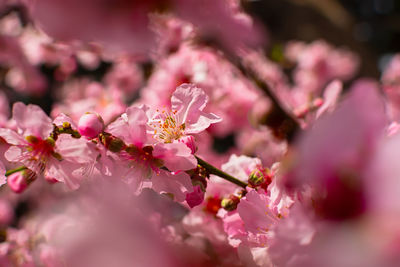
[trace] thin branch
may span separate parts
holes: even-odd
[[[20,166],[20,167],[13,169],[9,170],[5,173],[5,177],[6,175],[7,177],[14,173],[22,171],[27,169],[28,168],[24,166]]]
[[[247,183],[243,182],[240,180],[234,177],[219,169],[207,162],[196,156],[199,165],[206,169],[209,174],[213,174],[218,176],[241,187],[245,188],[247,187]]]

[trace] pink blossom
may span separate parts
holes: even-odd
[[[256,237],[257,243],[262,246],[266,246],[267,239],[270,235],[269,231],[277,224],[279,223],[279,217],[280,215],[273,211],[272,206],[271,200],[266,195],[262,193],[258,193],[254,190],[251,190],[240,202],[238,206],[238,213],[242,220],[243,220],[246,231],[250,233]]]
[[[119,118],[114,122],[108,126],[107,131],[117,137],[121,138],[128,146],[128,148],[120,152],[119,156],[122,160],[125,168],[127,172],[126,177],[136,190],[140,187],[145,180],[149,180],[152,184],[152,188],[159,192],[172,193],[177,201],[185,201],[185,192],[192,192],[193,190],[189,175],[182,171],[188,170],[196,168],[196,160],[192,154],[190,149],[183,143],[159,143],[151,147],[151,136],[147,134],[148,121],[145,110],[149,109],[145,106],[139,107],[131,107]],[[169,172],[159,168],[165,165]]]
[[[209,48],[197,47],[193,47],[187,44],[182,44],[179,50],[167,58],[160,61],[148,82],[148,85],[141,91],[141,103],[150,104],[161,109],[170,106],[170,99],[177,86],[183,83],[192,83],[203,90],[207,95],[209,99],[207,105],[204,109],[205,112],[213,112],[223,119],[220,123],[212,124],[208,131],[213,134],[223,137],[248,125],[248,113],[254,105],[256,100],[261,94],[254,86],[237,68],[218,53],[218,51]]]
[[[154,129],[154,137],[158,142],[170,143],[186,135],[199,133],[209,127],[213,123],[221,122],[221,118],[211,113],[207,113],[203,111],[208,101],[208,98],[204,91],[191,84],[182,84],[176,89],[171,98],[171,112],[167,112],[163,111],[155,113],[150,119],[149,126]]]
[[[16,123],[18,129],[18,133],[8,129],[0,129],[0,136],[6,140],[11,145],[5,154],[7,160],[13,162],[18,162],[31,170],[38,175],[49,176],[65,183],[72,189],[79,187],[79,180],[83,179],[91,167],[90,166],[94,164],[95,152],[88,142],[82,139],[73,138],[68,134],[62,134],[55,140],[49,136],[54,127],[51,120],[38,106],[32,105],[26,106],[19,102],[14,104],[13,109],[13,119]]]

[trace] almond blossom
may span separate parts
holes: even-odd
[[[140,189],[145,181],[150,181],[152,188],[158,192],[171,193],[177,201],[185,201],[185,193],[193,190],[189,175],[182,171],[184,171],[196,168],[196,160],[192,154],[190,149],[183,143],[158,143],[152,146],[152,141],[146,130],[148,121],[146,114],[147,107],[143,106],[141,107],[131,107],[119,118],[114,122],[109,125],[106,131],[121,139],[126,143],[127,147],[123,150],[119,152],[118,156],[121,161],[126,172],[124,176],[128,183],[132,184],[134,190]],[[168,171],[160,168],[164,166],[168,169]]]
[[[211,124],[216,123],[221,121],[221,118],[212,113],[207,113],[203,111],[208,101],[208,97],[204,91],[192,84],[181,84],[172,95],[171,100],[171,112],[165,111],[157,112],[150,117],[148,125],[154,130],[154,137],[158,142],[169,143],[176,141],[180,141],[184,142],[188,139],[183,139],[184,136],[192,134],[196,134],[201,132],[208,128]]]
[[[75,189],[79,187],[79,183],[85,176],[85,172],[87,167],[94,164],[94,158],[95,152],[86,141],[64,134],[57,136],[56,140],[51,136],[54,126],[51,120],[38,106],[32,105],[25,105],[19,102],[14,104],[12,119],[16,122],[17,132],[9,129],[1,128],[0,135],[5,141],[11,145],[5,154],[6,159],[11,162],[17,162],[27,167],[32,171],[32,175],[36,175],[54,178],[59,181],[66,183],[70,189]]]

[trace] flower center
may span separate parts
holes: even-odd
[[[44,171],[46,163],[48,159],[51,155],[55,155],[54,149],[55,143],[53,139],[49,138],[44,140],[40,138],[33,136],[27,136],[26,139],[28,142],[26,149],[30,152],[29,155],[30,156],[29,161],[31,161],[35,166],[36,167],[32,170],[39,173],[41,173]]]
[[[140,167],[145,168],[156,173],[157,175],[160,171],[160,167],[164,165],[161,159],[156,158],[152,156],[153,147],[149,146],[146,146],[142,148],[137,147],[133,145],[131,145],[126,148],[121,155],[126,159],[134,163],[136,167]]]
[[[185,125],[180,123],[175,111],[168,112],[164,110],[160,112],[157,110],[160,113],[149,123],[150,127],[154,129],[154,137],[157,141],[165,143],[171,143],[175,140],[177,140],[184,135]]]

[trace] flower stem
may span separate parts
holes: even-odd
[[[247,183],[243,182],[236,178],[219,169],[207,162],[196,156],[199,165],[206,169],[209,174],[213,174],[218,176],[241,187],[245,188],[247,187]]]
[[[5,173],[5,177],[6,175],[7,177],[14,173],[25,170],[26,169],[28,168],[24,166],[20,166],[20,167],[13,169],[9,170]]]

